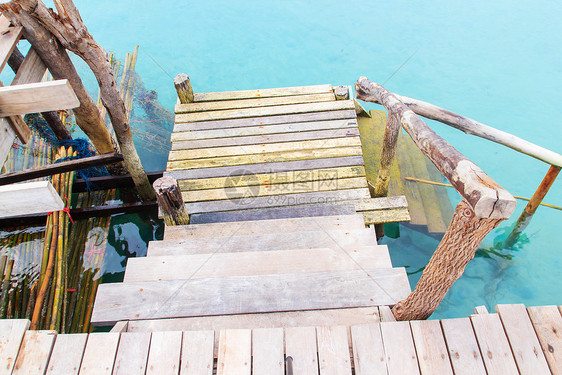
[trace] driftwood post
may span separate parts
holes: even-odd
[[[49,9],[39,0],[15,0],[2,6],[9,7],[21,13],[27,13],[36,19],[55,36],[62,46],[78,55],[87,63],[97,79],[99,85],[101,100],[107,110],[127,168],[135,184],[137,190],[142,200],[151,200],[155,198],[154,192],[145,173],[134,145],[132,135],[123,101],[119,94],[115,77],[106,52],[95,40],[88,31],[82,20],[80,15],[72,0],[58,0],[54,2],[57,9],[57,13]]]
[[[521,234],[531,221],[532,217],[557,177],[560,171],[560,167],[551,166],[543,180],[521,214],[514,226],[511,232],[504,242],[503,248],[511,248],[518,240]]]
[[[153,183],[153,187],[156,193],[158,204],[166,225],[170,226],[175,225],[185,225],[189,224],[189,215],[185,207],[179,186],[174,178],[164,176],[158,179]]]
[[[357,97],[363,100],[382,104],[387,110],[390,116],[395,116],[398,123],[402,125],[418,147],[451,183],[464,199],[456,208],[452,221],[446,233],[425,269],[414,291],[405,300],[398,302],[392,311],[398,320],[426,319],[432,314],[453,284],[462,274],[465,267],[474,255],[484,237],[503,220],[511,215],[515,207],[515,198],[496,183],[479,168],[429,128],[427,124],[397,98],[381,86],[361,76],[356,85]]]
[[[191,85],[190,80],[188,75],[184,73],[179,73],[174,79],[174,84],[181,104],[190,103],[194,101],[194,93]]]
[[[333,90],[336,100],[349,100],[349,91],[347,86],[337,86],[333,88]]]

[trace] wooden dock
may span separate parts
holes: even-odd
[[[181,326],[159,321],[151,321],[151,325],[130,322],[109,333],[73,334],[58,335],[51,331],[28,331],[28,320],[0,320],[0,374],[115,374],[162,374],[223,375],[256,374],[281,375],[288,373],[312,375],[339,374],[470,374],[562,374],[562,324],[561,307],[552,306],[526,307],[522,305],[497,305],[495,313],[482,312],[466,318],[422,321],[394,322],[383,308],[373,310],[371,324],[328,326],[319,325],[274,327],[267,325],[251,328],[232,327],[215,331],[211,326],[200,330],[181,330]]]

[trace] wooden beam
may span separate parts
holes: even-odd
[[[16,134],[12,127],[7,118],[0,118],[0,165],[3,165],[5,162],[9,152],[16,137]]]
[[[28,169],[0,175],[0,186],[47,176],[72,171],[120,162],[123,160],[123,155],[116,153],[108,153],[110,154],[97,155],[90,157],[70,160],[43,166],[38,168]]]
[[[184,73],[179,73],[174,79],[174,83],[179,99],[182,104],[190,103],[194,101],[194,93],[191,85],[189,76]]]
[[[20,26],[14,27],[10,27],[10,22],[4,15],[0,15],[0,32],[2,33],[0,36],[0,71],[2,71],[6,63],[10,57],[20,38],[23,32],[23,28]]]
[[[75,108],[80,104],[67,79],[54,81],[10,86],[0,88],[0,115],[1,117],[30,113],[50,111],[64,109]]]
[[[134,182],[129,174],[125,175],[117,176],[105,176],[88,178],[88,180],[80,179],[75,179],[73,186],[73,192],[81,192],[103,190],[115,188],[119,189],[122,188],[130,188],[134,187]],[[147,172],[147,175],[151,183],[163,176],[163,171],[157,171],[153,172]]]
[[[22,184],[4,186],[0,187],[0,217],[10,217],[10,216],[49,212],[62,210],[64,207],[64,203],[49,181],[39,181]]]

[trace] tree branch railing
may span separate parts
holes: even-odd
[[[361,77],[356,84],[356,95],[358,99],[383,105],[388,112],[389,118],[385,132],[380,168],[375,191],[385,195],[388,189],[390,164],[395,153],[396,141],[401,125],[418,147],[450,182],[463,199],[456,207],[452,220],[441,242],[426,267],[414,291],[404,300],[397,303],[392,310],[397,320],[426,319],[432,314],[453,284],[462,274],[466,266],[472,259],[484,237],[502,221],[510,217],[516,206],[514,197],[494,181],[477,166],[438,135],[419,117],[395,95],[376,83],[370,82],[366,77]]]

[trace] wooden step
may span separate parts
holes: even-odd
[[[311,122],[304,122],[283,124],[250,126],[245,127],[225,128],[206,130],[193,129],[193,130],[172,133],[171,140],[173,147],[175,142],[188,141],[223,139],[225,138],[240,142],[237,138],[248,137],[271,137],[275,135],[288,134],[302,132],[318,132],[351,130],[358,127],[356,119],[338,119],[336,120],[327,120]]]
[[[374,245],[349,248],[328,248],[300,249],[227,253],[166,256],[154,256],[129,259],[127,265],[123,282],[134,282],[195,279],[213,277],[278,274],[308,272],[341,271],[380,268],[392,268],[387,247]]]
[[[227,137],[217,137],[210,139],[195,139],[176,141],[172,141],[172,150],[209,148],[214,147],[222,147],[263,144],[300,141],[336,138],[351,137],[355,137],[359,135],[358,129],[349,127],[351,128],[332,129],[312,131],[299,131],[274,134],[266,134],[249,136]]]
[[[302,249],[311,248],[344,248],[351,249],[351,247],[376,245],[376,238],[373,229],[356,229],[352,230],[316,230],[281,233],[273,233],[254,235],[237,235],[182,239],[178,240],[154,241],[149,242],[147,253],[148,256],[203,254],[252,251],[284,250],[294,248]]]
[[[307,217],[295,218],[251,221],[239,221],[231,222],[226,225],[222,223],[218,224],[194,224],[179,226],[166,226],[164,233],[164,240],[176,240],[190,238],[214,237],[219,233],[223,236],[227,236],[237,233],[240,235],[250,235],[317,230],[321,229],[326,230],[343,230],[364,229],[363,217],[359,214],[353,214],[351,215],[323,216],[311,218]]]
[[[177,113],[175,117],[175,123],[193,122],[228,119],[247,118],[270,116],[298,114],[315,112],[332,111],[349,110],[355,108],[353,101],[349,100],[342,100],[340,101],[320,102],[316,103],[294,104],[265,107],[255,108],[249,108],[221,110],[206,112],[182,113]]]
[[[408,295],[410,291],[407,275],[403,268],[397,269],[375,269],[355,271],[322,272],[255,276],[234,276],[228,277],[130,283],[99,284],[91,320],[93,324],[110,324],[122,320],[155,319],[178,317],[223,315],[339,308],[362,307],[394,304]]]
[[[276,97],[299,95],[317,94],[324,93],[332,93],[332,85],[314,85],[312,86],[306,86],[292,87],[263,89],[219,92],[201,93],[195,93],[194,98],[194,102],[200,102],[228,100]]]
[[[214,101],[197,102],[182,104],[176,104],[175,109],[175,113],[186,113],[203,112],[223,110],[249,108],[255,108],[284,105],[322,102],[335,101],[335,97],[333,93],[320,93],[316,94],[309,94],[263,98],[256,98]]]
[[[276,219],[301,218],[330,216],[339,215],[353,215],[357,213],[353,204],[338,204],[336,205],[309,205],[256,209],[240,210],[194,214],[190,215],[190,220],[191,224],[219,223],[241,221],[254,221]],[[363,225],[365,224],[363,219]]]
[[[261,116],[231,119],[185,122],[175,123],[173,131],[175,133],[190,131],[197,131],[212,130],[236,128],[240,129],[245,128],[256,127],[281,124],[285,125],[290,124],[296,124],[337,120],[356,121],[356,114],[354,109],[345,109],[343,110],[333,110],[305,113],[282,115]]]

